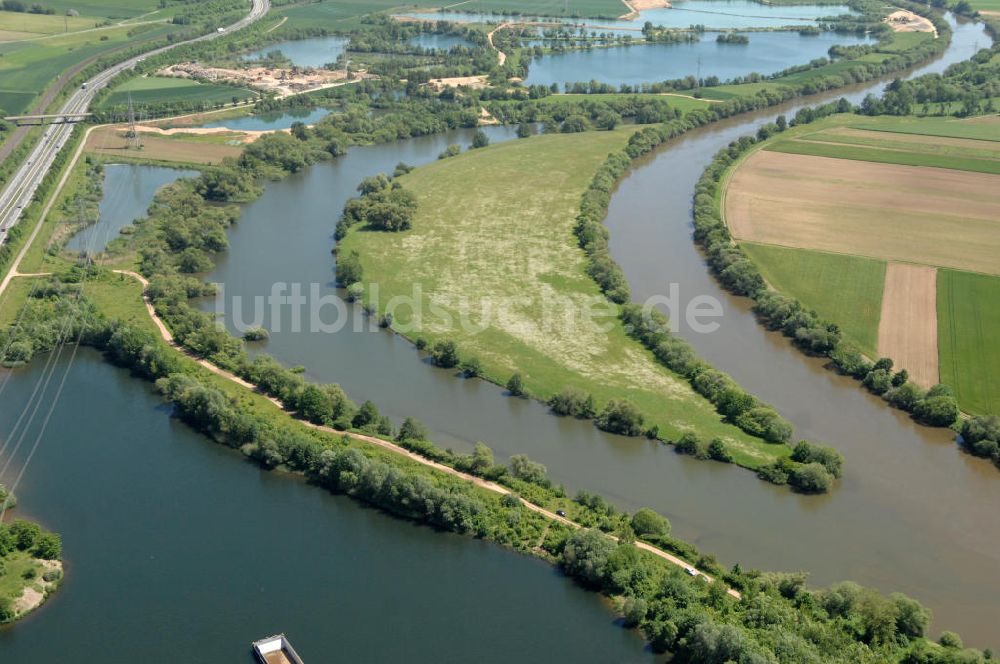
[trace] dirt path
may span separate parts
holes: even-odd
[[[476,476],[467,474],[450,467],[428,459],[386,440],[353,432],[348,432],[299,420],[296,420],[311,428],[335,435],[349,435],[353,438],[364,441],[438,471],[469,482],[478,487],[500,494],[507,495],[512,493],[508,488]],[[206,369],[247,389],[257,391],[256,386],[202,358],[196,357],[176,343],[170,331],[159,317],[145,292],[149,284],[145,278],[137,273],[125,270],[116,270],[113,272],[135,278],[143,287],[143,297],[147,310],[160,332],[161,336],[167,343],[184,353]],[[665,551],[643,542],[636,541],[635,546],[684,569],[695,569],[691,564]],[[527,508],[549,519],[574,528],[583,527],[577,523],[519,497],[522,504]],[[288,412],[280,401],[264,394],[269,401],[284,411]],[[741,598],[740,593],[733,589],[727,589],[728,594],[737,599]],[[699,571],[697,573],[711,583],[715,581],[711,576]]]
[[[937,326],[936,285],[937,268],[901,263],[888,263],[886,271],[878,340],[878,351],[880,356],[893,358],[899,368],[907,369],[913,381],[925,388],[936,384],[939,380]]]

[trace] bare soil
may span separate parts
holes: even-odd
[[[888,15],[884,20],[889,25],[893,31],[900,32],[926,32],[933,33],[937,38],[937,31],[932,22],[928,19],[913,12],[905,10],[898,10]]]
[[[735,239],[767,244],[818,250],[994,274],[1000,274],[1000,176],[988,174],[927,167],[905,166],[763,151],[755,152],[736,171],[726,191],[725,217]]]
[[[893,358],[899,368],[907,369],[913,381],[926,388],[939,382],[936,286],[937,268],[909,264],[889,263],[886,270],[878,343],[879,356]]]

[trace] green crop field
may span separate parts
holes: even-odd
[[[997,342],[1000,325],[1000,278],[996,277],[952,270],[939,270],[937,279],[938,335],[941,382],[954,387],[963,410],[978,414],[1000,414],[1000,346]]]
[[[407,2],[399,0],[323,0],[322,2],[300,5],[278,11],[289,19],[286,24],[289,28],[310,27],[344,28],[353,27],[357,18],[366,14],[383,11],[406,12],[445,7],[457,12],[506,12],[539,15],[563,16],[567,6],[569,15],[614,17],[627,13],[627,8],[621,0],[472,0],[462,3],[450,3],[439,0],[411,0]]]
[[[74,10],[82,16],[93,16],[114,19],[127,19],[159,9],[159,0],[44,0],[38,4],[53,10],[58,14],[65,15],[68,10]]]
[[[924,167],[932,167],[995,174],[1000,174],[1000,159],[982,159],[946,154],[937,154],[930,151],[907,151],[895,149],[881,149],[862,145],[821,143],[798,139],[782,139],[769,144],[766,149],[771,151],[860,161]]]
[[[627,398],[637,405],[662,434],[672,439],[692,429],[707,439],[717,436],[727,439],[738,463],[754,467],[788,453],[788,446],[770,445],[722,422],[711,404],[695,393],[686,381],[663,367],[639,343],[629,338],[613,313],[593,322],[584,316],[586,310],[606,311],[606,300],[586,271],[586,259],[573,233],[580,198],[592,176],[608,154],[623,147],[632,127],[609,132],[543,135],[470,151],[420,168],[398,180],[420,199],[413,229],[395,234],[354,228],[341,243],[340,252],[359,251],[365,272],[364,282],[378,284],[381,310],[394,295],[410,295],[419,284],[423,304],[440,306],[450,321],[425,309],[419,331],[409,306],[394,311],[394,327],[412,338],[455,340],[462,355],[478,357],[488,378],[503,385],[514,371],[521,373],[528,391],[542,399],[570,387],[592,394],[599,407],[611,398]],[[459,322],[464,314],[473,328]]]
[[[223,103],[232,101],[233,97],[244,99],[251,97],[254,93],[249,90],[232,86],[201,83],[190,79],[154,76],[133,79],[116,87],[100,104],[100,108],[110,108],[127,104],[129,93],[135,106],[153,105],[164,102],[186,101],[190,102]]]
[[[1000,0],[969,0],[973,8],[979,11],[984,11],[1000,13]]]
[[[48,15],[17,12],[0,11],[0,33],[26,33],[23,38],[35,38],[39,36],[56,34],[96,28],[103,19],[87,17],[72,17],[64,15]],[[14,41],[14,37],[5,34],[3,41]]]
[[[886,262],[848,255],[748,243],[740,245],[754,262],[770,285],[777,290],[797,298],[808,308],[813,309],[822,317],[840,325],[845,336],[871,357],[876,354]]]
[[[854,127],[865,130],[944,137],[995,141],[1000,142],[1000,117],[993,116],[966,119],[944,118],[880,118],[878,122],[865,122],[851,123]]]
[[[2,111],[12,114],[24,112],[29,106],[32,100],[46,88],[64,71],[90,58],[127,45],[164,36],[174,28],[167,25],[151,25],[138,27],[126,27],[54,37],[44,40],[25,42],[13,42],[0,44],[0,102]],[[130,37],[129,31],[139,30]]]

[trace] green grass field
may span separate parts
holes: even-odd
[[[153,105],[165,102],[185,101],[190,102],[220,103],[231,102],[234,96],[241,100],[254,96],[253,91],[232,86],[202,83],[192,80],[180,78],[152,76],[132,79],[114,88],[102,102],[99,107],[104,108],[126,105],[130,93],[135,106]]]
[[[879,122],[863,122],[851,123],[855,128],[876,131],[944,137],[995,141],[1000,142],[1000,118],[995,116],[965,119],[947,118],[879,118]]]
[[[522,374],[529,393],[544,399],[570,386],[593,395],[598,406],[613,398],[628,398],[671,440],[692,429],[707,439],[718,436],[728,440],[738,463],[752,467],[789,453],[786,446],[767,444],[721,422],[712,405],[694,392],[686,381],[660,365],[639,343],[629,338],[615,315],[605,316],[596,325],[583,315],[590,308],[605,312],[606,300],[586,273],[586,258],[572,233],[580,199],[596,169],[610,152],[623,147],[632,127],[609,132],[543,135],[471,151],[419,168],[398,180],[418,196],[420,206],[412,229],[398,234],[354,229],[341,243],[341,252],[359,251],[365,270],[364,282],[378,284],[380,308],[394,295],[409,295],[418,283],[424,305],[439,305],[449,320],[425,307],[419,331],[411,328],[416,322],[409,306],[394,311],[396,329],[413,338],[456,340],[462,355],[479,357],[488,378],[503,385],[514,371]],[[463,314],[471,324],[474,330],[460,323]]]
[[[886,265],[884,261],[845,255],[748,243],[742,243],[742,247],[758,267],[769,284],[777,290],[797,298],[808,308],[814,309],[822,318],[839,323],[845,336],[863,352],[871,356],[877,356],[878,331]]]
[[[0,597],[12,600],[19,598],[27,585],[37,585],[35,581],[26,581],[22,575],[33,569],[39,582],[44,569],[41,563],[25,552],[16,551],[0,559],[5,567],[5,573],[0,575]]]
[[[808,140],[782,139],[767,145],[766,150],[786,153],[900,165],[941,168],[995,174],[1000,174],[1000,159],[984,159],[954,154],[943,154],[932,151],[933,146],[926,146],[919,151],[891,149],[883,149],[856,144],[834,144],[815,142]],[[823,137],[815,140],[827,140]]]
[[[1000,346],[997,342],[1000,325],[1000,278],[951,270],[939,270],[937,283],[938,295],[938,334],[941,381],[955,388],[962,409],[977,414],[1000,414]]]

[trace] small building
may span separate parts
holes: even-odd
[[[254,653],[261,664],[305,664],[284,634],[277,635],[254,641],[252,647]]]

